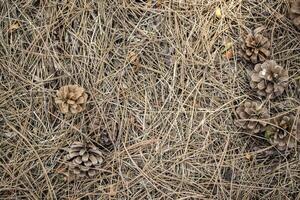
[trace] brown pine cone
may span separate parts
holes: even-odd
[[[76,85],[67,85],[62,87],[57,91],[57,95],[55,99],[55,103],[58,104],[60,111],[65,114],[70,112],[74,114],[81,112],[86,109],[86,104],[88,96],[85,92],[84,88],[80,87]]]
[[[262,64],[257,64],[251,74],[251,78],[250,83],[251,88],[257,91],[257,94],[264,97],[268,97],[271,99],[273,99],[279,96],[283,93],[288,84],[289,75],[288,77],[288,71],[283,68],[284,67],[278,66],[276,62],[272,60],[268,60]]]
[[[268,38],[264,37],[263,35],[259,33],[261,29],[262,28],[257,28],[246,36],[243,41],[243,43],[241,47],[241,52],[240,50],[241,55],[245,60],[250,61],[254,64],[256,64],[260,62],[264,62],[266,60],[270,57],[271,51],[270,53],[271,44]]]
[[[296,0],[296,1],[292,3],[289,13],[290,18],[295,26],[300,30],[300,0]]]
[[[269,140],[272,145],[276,146],[279,150],[283,151],[288,149],[291,148],[295,148],[297,145],[297,141],[299,141],[300,143],[300,122],[299,118],[296,122],[296,117],[292,114],[287,114],[275,118],[271,121],[273,125],[268,125],[265,135]]]
[[[68,154],[65,156],[65,160],[66,160],[70,171],[75,175],[81,177],[91,177],[95,175],[96,175],[97,171],[103,162],[103,156],[101,152],[92,144],[84,144],[80,142],[74,142],[68,150]]]
[[[239,106],[236,110],[239,119],[237,120],[236,121],[236,125],[243,129],[251,134],[257,134],[264,131],[267,124],[263,121],[269,118],[269,114],[268,109],[262,106],[259,102],[253,101],[245,101],[244,103]]]
[[[107,149],[111,149],[114,145],[116,141],[118,129],[117,128],[117,123],[115,122],[111,119],[106,122],[102,121],[100,118],[96,117],[92,118],[89,126],[90,128],[90,132],[96,137],[95,139],[101,146],[102,147]]]

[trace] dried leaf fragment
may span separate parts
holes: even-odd
[[[215,14],[217,18],[222,18],[222,12],[220,7],[217,7],[215,11]]]
[[[11,24],[10,25],[7,30],[7,32],[11,32],[10,33],[15,31],[15,30],[19,29],[21,25],[20,22],[16,21]]]

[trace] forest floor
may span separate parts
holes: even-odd
[[[295,88],[300,76],[300,33],[288,18],[289,0],[181,0],[163,0],[145,3],[141,0],[0,0],[0,199],[198,199],[274,199],[300,199],[300,151],[282,152],[271,146],[265,138],[248,134],[235,125],[236,107],[247,99],[257,99],[263,102],[271,113],[278,108],[285,111],[297,110],[299,116],[300,97]],[[250,88],[248,71],[253,69],[253,65],[243,60],[238,53],[243,36],[249,31],[261,26],[265,27],[265,33],[272,43],[271,58],[290,72],[289,86],[283,95],[273,101],[259,98]],[[105,149],[105,164],[95,177],[71,180],[67,173],[62,172],[64,149],[76,141],[86,141],[99,142],[100,135],[91,134],[87,127],[91,118],[99,119],[104,131],[117,136],[112,149]],[[65,115],[60,113],[54,101],[57,89],[68,84],[81,85],[89,95],[86,110],[76,115]],[[219,8],[221,13],[214,12]]]

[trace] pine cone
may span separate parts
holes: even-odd
[[[297,144],[297,141],[300,141],[300,120],[295,121],[295,118],[293,114],[288,114],[275,118],[271,121],[273,125],[268,125],[268,126],[265,134],[267,139],[268,138],[271,144],[276,146],[279,150],[283,151],[288,149],[291,148],[295,148]]]
[[[252,134],[256,134],[264,131],[267,124],[262,120],[269,118],[269,114],[267,108],[263,107],[259,102],[253,101],[245,101],[244,103],[239,106],[236,110],[239,119],[237,120],[236,121],[236,125]]]
[[[268,60],[262,64],[257,64],[251,74],[251,78],[250,83],[251,88],[257,91],[258,95],[265,97],[270,97],[268,98],[273,99],[279,96],[283,93],[288,84],[289,75],[288,77],[288,71],[283,68],[276,63],[276,62],[272,60]]]
[[[68,85],[61,87],[57,92],[57,96],[55,99],[55,103],[58,104],[60,111],[65,114],[70,112],[74,114],[78,113],[84,110],[85,110],[87,100],[88,96],[85,92],[84,88],[80,87],[76,85]]]
[[[261,28],[256,28],[253,32],[249,33],[243,41],[243,43],[241,47],[241,55],[245,60],[250,61],[254,64],[256,64],[260,62],[263,62],[269,58],[271,53],[270,52],[271,44],[268,38],[264,37],[263,35],[258,33],[261,31]]]
[[[290,18],[295,26],[299,29],[300,29],[300,0],[296,0],[296,1],[292,3],[289,13]]]
[[[91,118],[90,128],[90,132],[96,136],[95,140],[103,147],[107,149],[111,149],[111,147],[113,147],[117,137],[117,132],[118,132],[117,128],[117,124],[112,120],[107,120],[109,121],[105,122],[100,119],[96,117],[92,119]]]
[[[80,142],[74,142],[68,150],[68,153],[65,158],[68,164],[68,166],[71,172],[76,175],[80,177],[90,177],[94,176],[97,172],[97,171],[103,162],[103,156],[101,152],[94,145],[90,144],[84,144]]]

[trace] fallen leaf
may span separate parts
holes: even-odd
[[[252,156],[250,153],[247,153],[246,152],[245,157],[247,160],[251,160]]]
[[[151,8],[152,6],[152,0],[148,0],[146,4],[147,9],[148,8]]]
[[[133,51],[132,51],[128,53],[127,58],[128,62],[131,63],[135,61],[137,59],[138,55],[139,54],[137,54]]]
[[[227,41],[224,43],[224,47],[221,52],[223,54],[227,51],[231,49],[233,46],[233,42],[229,41]]]
[[[231,49],[227,51],[226,51],[224,55],[225,58],[229,60],[229,59],[233,58],[234,54],[233,50]]]
[[[133,52],[129,52],[127,58],[127,59],[129,62],[130,63],[131,63],[133,67],[133,71],[136,73],[140,70],[141,66],[140,59],[138,54],[132,51]]]
[[[226,50],[230,49],[231,47],[232,49],[233,43],[231,42],[226,42],[225,45],[224,45]]]
[[[155,6],[157,8],[161,8],[163,4],[162,1],[163,0],[157,0]]]
[[[221,18],[222,16],[221,8],[219,7],[217,7],[215,11],[215,14],[217,18]]]
[[[16,21],[17,22],[13,22],[9,27],[7,30],[9,32],[13,32],[19,28],[20,27],[20,23]]]

